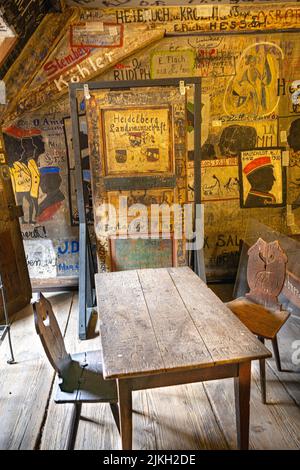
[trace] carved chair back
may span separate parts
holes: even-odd
[[[288,259],[284,251],[277,240],[269,243],[260,238],[248,249],[247,279],[250,290],[246,295],[247,298],[272,310],[280,310],[281,306],[278,301],[278,297],[283,287],[286,273],[286,264]]]
[[[61,376],[63,375],[63,370],[69,365],[72,360],[65,347],[64,340],[50,302],[41,294],[39,294],[38,299],[33,305],[35,324],[36,330],[40,338],[47,356],[51,364],[58,374]]]

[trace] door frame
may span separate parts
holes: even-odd
[[[87,333],[88,327],[92,313],[96,305],[94,275],[96,270],[91,253],[91,248],[85,210],[85,206],[83,186],[82,164],[81,160],[79,118],[77,92],[87,92],[95,90],[100,91],[105,90],[109,91],[126,90],[133,88],[168,87],[180,87],[183,81],[184,86],[189,85],[194,85],[194,210],[195,217],[194,225],[197,226],[197,218],[201,217],[202,210],[196,210],[196,206],[201,207],[201,100],[201,77],[179,77],[177,78],[145,80],[111,81],[80,83],[73,83],[69,84],[69,92],[72,126],[73,143],[75,163],[75,172],[77,191],[77,200],[79,219],[79,316],[78,333],[80,339],[87,339]],[[199,276],[205,279],[205,274],[203,248],[194,252],[192,267]]]

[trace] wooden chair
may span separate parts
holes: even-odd
[[[281,372],[281,364],[277,338],[277,334],[290,315],[288,312],[281,310],[281,306],[278,301],[278,297],[283,287],[285,278],[285,270],[287,258],[278,241],[267,243],[263,239],[259,238],[255,244],[248,251],[247,280],[250,291],[244,295],[226,304],[230,309],[249,329],[253,333],[258,336],[259,340],[264,343],[266,338],[272,341],[273,348],[277,369]],[[260,359],[260,375],[262,402],[266,404],[266,382],[265,359]]]
[[[91,403],[106,402],[110,404],[112,413],[119,430],[119,416],[117,390],[116,382],[113,380],[104,380],[102,372],[102,360],[100,351],[94,351],[72,354],[67,353],[62,335],[50,303],[42,294],[39,294],[38,301],[33,304],[34,317],[36,330],[40,338],[47,356],[51,364],[60,377],[61,381],[56,393],[55,402],[59,404],[70,403],[74,405],[74,409],[68,439],[68,449],[74,449],[75,442],[81,413],[81,408],[83,403]]]

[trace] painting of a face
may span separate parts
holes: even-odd
[[[258,190],[265,191],[267,192],[271,190],[273,186],[276,179],[274,175],[274,168],[271,166],[266,166],[268,167],[261,168],[255,171],[251,174],[248,176],[248,180],[250,183],[252,188],[254,188]]]

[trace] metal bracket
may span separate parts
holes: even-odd
[[[90,91],[89,93],[89,88],[88,84],[84,84],[83,88],[84,94],[85,99],[88,100],[91,98]]]
[[[183,80],[180,80],[179,85],[179,91],[181,95],[185,95],[186,93],[186,89],[185,84]]]

